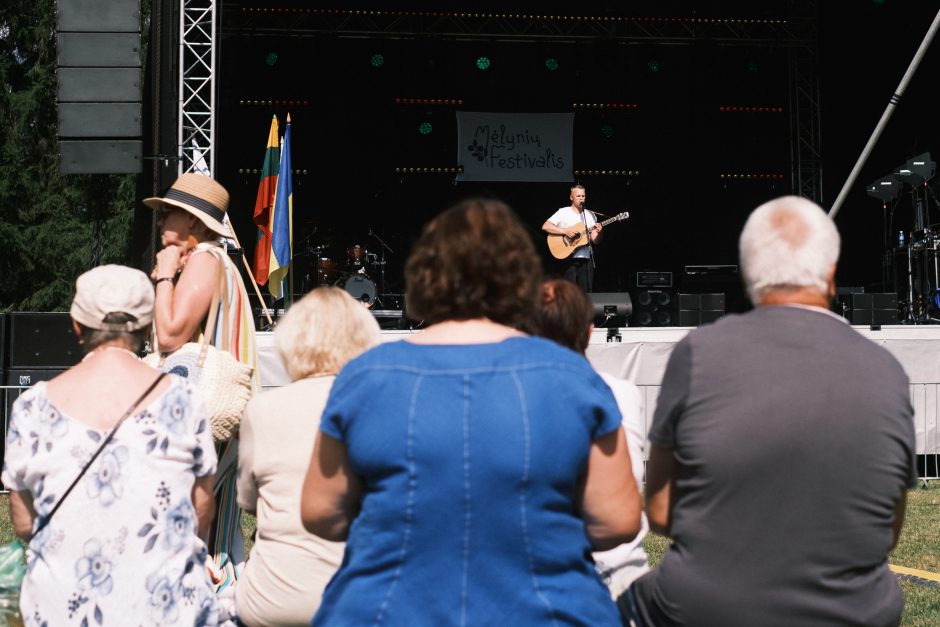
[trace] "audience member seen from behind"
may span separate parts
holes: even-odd
[[[136,358],[150,332],[154,289],[145,273],[121,266],[105,265],[79,276],[71,312],[73,328],[86,354],[82,362],[50,381],[38,383],[17,398],[8,430],[2,479],[10,491],[11,516],[16,534],[29,544],[27,574],[21,590],[21,610],[27,624],[46,625],[213,624],[217,617],[215,597],[204,564],[207,549],[196,533],[208,529],[213,507],[211,491],[216,458],[203,406],[185,380],[169,374],[138,404],[44,528],[33,536],[39,518],[47,517],[122,416],[161,374]]]
[[[237,268],[230,259],[219,241],[219,237],[231,237],[231,231],[224,221],[229,201],[228,191],[210,177],[191,173],[180,176],[163,196],[145,199],[144,203],[157,212],[163,249],[156,254],[156,264],[152,275],[156,283],[154,310],[156,337],[159,350],[165,353],[173,352],[188,342],[202,340],[216,286],[224,281],[213,336],[207,341],[217,348],[228,352],[241,362],[253,368],[253,387],[259,391],[259,383],[253,318],[244,284]],[[235,482],[237,467],[237,438],[231,438],[224,444],[218,443],[220,458],[217,484],[215,490],[220,506],[211,535],[210,551],[215,567],[213,575],[221,589],[233,584],[236,574],[235,566],[244,562],[244,545],[241,533],[240,513],[235,504]]]
[[[437,624],[618,625],[618,613],[588,556],[591,549],[610,549],[632,539],[640,528],[640,500],[630,469],[630,460],[614,396],[584,359],[544,339],[528,337],[519,331],[537,302],[540,264],[526,231],[504,203],[493,200],[467,200],[440,214],[427,225],[406,263],[406,299],[411,313],[431,325],[402,341],[383,344],[346,365],[331,391],[304,487],[301,510],[305,527],[327,540],[348,540],[343,564],[326,589],[313,625],[346,624],[425,625]]]
[[[532,334],[550,339],[584,356],[593,330],[594,307],[588,297],[574,282],[561,278],[549,278],[542,282],[540,303],[527,324],[527,330]],[[641,530],[633,540],[607,551],[594,552],[593,557],[597,571],[615,599],[621,595],[637,577],[648,571],[649,567],[643,541],[649,527],[644,514],[641,518]],[[645,422],[642,409],[642,399],[639,389],[628,381],[603,372],[597,372],[613,393],[622,416],[633,473],[638,491],[642,491],[644,464]]]
[[[675,348],[668,363],[650,433],[651,447],[646,490],[650,528],[674,539],[658,568],[634,582],[629,593],[644,625],[898,625],[903,607],[902,592],[886,561],[902,527],[907,488],[915,484],[914,435],[908,378],[894,357],[827,310],[835,291],[834,279],[840,244],[835,224],[812,201],[785,196],[762,205],[751,214],[740,237],[741,267],[755,310],[691,332]]]
[[[275,331],[278,350],[294,383],[255,397],[246,408],[240,431],[238,503],[245,510],[257,516],[257,537],[236,590],[236,608],[240,622],[253,627],[268,626],[308,625],[319,606],[323,590],[339,566],[343,555],[343,543],[327,541],[307,532],[301,523],[300,512],[301,489],[314,447],[320,416],[337,373],[350,359],[381,342],[378,324],[368,310],[342,289],[328,287],[316,289],[292,306]]]

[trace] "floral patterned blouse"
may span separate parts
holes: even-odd
[[[27,552],[28,568],[21,592],[21,610],[26,626],[187,625],[215,625],[218,606],[205,568],[206,546],[197,536],[197,523],[191,496],[195,478],[216,472],[216,456],[204,407],[189,384],[174,375],[167,391],[121,425],[114,439],[97,459],[44,530],[32,538]],[[93,428],[62,413],[47,399],[45,383],[40,383],[21,395],[14,405],[7,435],[2,481],[9,490],[29,492],[40,519],[50,511],[109,432]]]

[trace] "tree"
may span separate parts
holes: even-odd
[[[58,174],[56,88],[56,0],[4,0],[0,5],[0,310],[68,310],[76,276],[99,263],[127,263],[130,258],[129,248],[135,193],[135,177],[126,175],[62,175]]]

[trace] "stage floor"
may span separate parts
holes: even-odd
[[[938,397],[940,390],[940,326],[921,326],[891,325],[875,330],[861,326],[853,326],[858,332],[884,347],[896,357],[905,369],[911,381],[911,398],[915,413],[918,454],[940,455],[940,440],[937,427],[940,408]],[[666,327],[662,328],[621,328],[615,330],[617,336],[608,341],[608,329],[597,329],[593,334],[586,355],[596,369],[631,381],[641,388],[644,400],[644,414],[648,425],[654,411],[665,366],[674,345],[689,332],[690,328]],[[262,383],[265,388],[277,387],[288,383],[289,379],[277,354],[271,332],[260,332],[258,336],[260,366]],[[411,334],[411,331],[382,331],[384,342],[399,341]]]

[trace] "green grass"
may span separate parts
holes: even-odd
[[[905,523],[898,545],[889,559],[890,564],[940,574],[940,489],[940,485],[930,485],[928,489],[917,488],[909,491]],[[913,627],[935,627],[940,624],[940,589],[919,585],[905,578],[900,578],[900,584],[905,597],[905,607],[901,625]],[[658,564],[669,544],[667,539],[651,533],[646,537],[645,544],[651,565]]]
[[[898,545],[889,560],[891,564],[940,574],[940,500],[940,485],[932,485],[927,489],[914,489],[909,492],[905,525]],[[934,627],[940,624],[940,589],[922,586],[902,577],[901,586],[905,596],[905,608],[901,625],[912,627]],[[651,565],[658,564],[668,546],[668,539],[649,533],[645,542]],[[9,542],[14,536],[8,510],[8,497],[0,494],[0,542]],[[254,517],[246,514],[243,518],[243,528],[246,539],[246,546],[250,549],[256,522]]]

